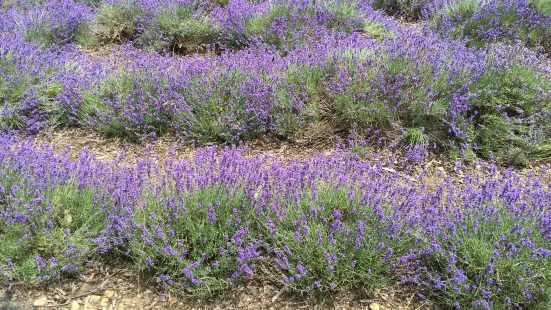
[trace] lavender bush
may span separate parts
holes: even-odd
[[[483,46],[493,42],[510,42],[521,41],[527,46],[549,53],[551,49],[549,44],[551,32],[551,16],[549,12],[545,13],[543,5],[529,0],[519,1],[465,1],[445,8],[442,13],[436,15],[436,26],[438,31],[456,38],[465,39],[469,45],[478,46]]]
[[[489,43],[506,41],[512,43],[518,41],[523,42],[526,46],[549,54],[549,44],[551,9],[547,1],[535,0],[503,1],[483,0],[431,0],[427,1],[407,0],[372,0],[372,6],[392,15],[396,15],[409,20],[424,20],[429,22],[435,30],[443,35],[464,40],[469,46],[486,47]]]
[[[31,132],[36,132],[41,129],[52,124],[51,120],[55,120],[58,110],[58,106],[55,102],[55,98],[62,89],[62,83],[55,80],[55,75],[63,64],[63,57],[51,49],[41,50],[41,46],[34,42],[29,43],[20,37],[7,34],[0,36],[0,109],[1,127],[5,130],[21,129]]]
[[[28,41],[32,40],[40,43],[45,46],[55,45],[62,45],[74,42],[83,42],[86,38],[86,33],[91,18],[95,10],[88,6],[77,3],[71,0],[61,1],[46,1],[38,3],[20,3],[20,5],[3,10],[0,14],[3,20],[0,24],[0,31],[5,32],[18,33]]]

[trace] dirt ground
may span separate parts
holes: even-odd
[[[175,296],[161,292],[150,280],[129,267],[124,266],[112,267],[93,262],[86,273],[75,279],[50,284],[45,287],[28,287],[16,285],[10,289],[0,290],[0,310],[45,309],[68,310],[119,310],[188,309],[192,310],[209,309],[245,310],[262,309],[308,309],[317,310],[328,309],[351,310],[377,309],[386,310],[428,310],[437,308],[427,300],[420,300],[415,292],[397,284],[395,289],[385,292],[380,292],[371,297],[362,296],[361,292],[335,294],[330,298],[302,297],[289,294],[283,289],[279,289],[271,283],[254,280],[240,283],[221,295],[199,298]]]
[[[74,160],[82,149],[87,148],[100,160],[111,160],[123,151],[125,155],[125,162],[132,164],[136,158],[147,156],[163,161],[172,151],[176,159],[184,159],[193,157],[199,147],[183,141],[176,137],[167,135],[156,140],[137,144],[115,139],[105,139],[101,135],[81,129],[64,129],[47,135],[35,136],[36,143],[54,144],[60,152],[70,146],[69,151]],[[477,163],[464,163],[458,168],[454,162],[442,155],[430,154],[424,162],[409,165],[400,161],[401,155],[395,151],[383,150],[368,151],[363,155],[363,159],[372,164],[381,164],[389,174],[397,173],[409,181],[417,182],[427,185],[429,189],[434,188],[441,183],[444,178],[449,177],[456,183],[461,184],[463,176],[467,174],[475,174],[481,177],[489,176],[488,171],[484,169],[482,165]],[[244,149],[247,156],[251,156],[268,153],[275,157],[279,157],[285,160],[302,160],[310,157],[317,153],[330,154],[335,151],[335,142],[334,138],[323,144],[319,143],[315,146],[287,141],[283,141],[274,137],[269,137],[261,140],[257,139],[239,147]],[[551,161],[545,161],[536,163],[526,167],[512,167],[515,173],[525,177],[533,173],[540,174],[541,168],[546,168],[544,181],[551,184]],[[498,167],[498,173],[502,172],[508,167]]]
[[[113,158],[123,150],[127,158],[132,158],[149,153],[159,155],[161,159],[168,155],[171,150],[175,152],[177,158],[188,158],[192,156],[198,148],[192,144],[185,142],[176,137],[168,135],[163,136],[155,140],[137,144],[128,142],[118,139],[107,139],[96,133],[87,131],[80,129],[63,129],[47,135],[36,136],[34,141],[41,143],[54,144],[61,152],[67,145],[71,145],[70,152],[72,156],[76,156],[81,149],[87,148],[101,160],[108,160]],[[262,140],[258,139],[241,146],[239,146],[247,150],[247,155],[251,156],[268,152],[288,158],[296,158],[303,159],[311,156],[317,152],[329,153],[334,149],[330,144],[313,147],[280,140],[274,137],[270,137]]]

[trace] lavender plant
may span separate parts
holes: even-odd
[[[200,10],[196,9],[196,5],[179,3],[179,4],[158,10],[152,25],[140,38],[144,45],[150,46],[155,50],[167,50],[173,53],[180,54],[187,54],[203,50],[208,49],[210,45],[214,46],[219,36],[217,26],[206,16]]]
[[[122,1],[111,3],[102,3],[98,10],[90,30],[90,36],[95,37],[100,43],[121,42],[135,39],[143,30],[143,24],[147,19],[151,18],[147,11],[137,1]],[[94,40],[89,41],[94,43]]]
[[[3,22],[5,26],[3,31],[20,34],[28,41],[36,41],[47,47],[51,45],[61,45],[84,40],[88,28],[89,22],[94,10],[88,6],[76,3],[73,1],[47,1],[39,3],[31,3],[7,9],[2,14]]]
[[[436,15],[436,26],[439,31],[452,37],[465,39],[469,45],[478,46],[484,46],[489,43],[506,41],[510,42],[519,41],[523,42],[528,46],[549,53],[550,49],[549,43],[551,16],[541,11],[544,10],[543,5],[529,1],[468,1],[459,3],[455,6],[445,8],[443,13]]]
[[[1,125],[4,130],[10,130],[17,129],[25,131],[34,132],[51,125],[50,120],[54,120],[58,110],[55,102],[57,94],[61,92],[60,84],[49,81],[59,70],[63,58],[51,49],[41,50],[41,46],[35,43],[29,43],[17,35],[3,34],[0,38],[0,112]]]

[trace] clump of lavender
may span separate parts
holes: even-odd
[[[95,10],[89,6],[71,1],[47,1],[39,3],[30,3],[3,10],[0,14],[4,20],[0,26],[6,32],[18,34],[25,38],[28,41],[36,41],[47,47],[51,45],[64,45],[85,40],[90,20],[95,12]]]
[[[22,161],[35,150],[39,152],[43,160],[56,154],[52,148],[39,148],[34,145],[19,145],[19,159],[3,157],[3,168],[0,174],[0,234],[2,235],[3,245],[0,251],[0,277],[7,279],[21,278],[30,283],[43,282],[73,275],[81,271],[86,261],[96,252],[98,244],[95,240],[107,232],[105,228],[109,205],[99,192],[83,183],[78,184],[71,182],[71,167],[75,167],[69,160],[58,158],[37,170],[29,166],[25,168]],[[85,165],[91,162],[84,152],[80,158],[80,164]],[[6,138],[2,140],[3,146],[8,147],[17,140]]]
[[[4,130],[19,130],[34,133],[55,123],[60,111],[56,102],[56,97],[62,90],[62,84],[53,77],[61,70],[65,54],[47,48],[43,51],[40,45],[35,42],[28,42],[18,34],[1,34],[0,40],[0,127]]]
[[[480,195],[476,202],[466,204],[444,217],[441,225],[430,238],[431,246],[421,253],[421,258],[412,264],[420,274],[402,278],[404,282],[417,284],[427,287],[433,296],[447,300],[449,306],[457,309],[464,308],[488,309],[495,308],[544,308],[549,306],[550,289],[543,281],[550,273],[545,267],[551,254],[548,250],[550,243],[546,230],[541,228],[541,224],[549,215],[549,210],[538,202],[520,203],[527,196],[509,193],[493,193],[498,183],[495,179],[486,183],[484,187],[477,185],[470,185],[461,190],[466,195]],[[518,192],[519,187],[523,180],[509,171],[504,172],[507,179],[503,185]],[[541,180],[531,174],[526,181],[540,184]],[[464,181],[474,180],[475,176],[467,176]],[[548,196],[548,191],[544,191],[540,194]],[[440,193],[441,186],[436,193]]]
[[[176,54],[189,54],[215,48],[219,39],[219,27],[205,11],[209,8],[203,9],[196,3],[188,3],[178,2],[177,4],[165,5],[156,11],[154,19],[138,40],[147,48],[152,48],[153,50],[169,52]]]
[[[464,1],[444,8],[440,13],[435,16],[437,31],[454,38],[463,39],[471,46],[481,47],[494,42],[522,42],[527,46],[547,53],[551,52],[550,38],[551,32],[549,25],[551,21],[551,15],[541,12],[533,1],[523,0],[519,1]]]

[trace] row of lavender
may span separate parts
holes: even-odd
[[[551,188],[545,182],[546,170],[522,177],[510,171],[497,172],[495,166],[485,165],[475,176],[456,168],[458,174],[465,173],[460,183],[445,178],[433,187],[414,182],[358,159],[355,155],[340,151],[327,156],[318,155],[303,161],[288,161],[264,155],[246,157],[237,149],[201,149],[192,159],[177,161],[170,156],[164,160],[144,156],[131,161],[121,156],[109,162],[96,160],[86,149],[72,162],[68,153],[57,154],[52,147],[4,136],[0,140],[0,239],[0,278],[42,282],[78,274],[89,261],[124,258],[141,270],[153,274],[159,284],[168,290],[182,293],[211,294],[229,287],[241,279],[258,278],[269,280],[294,292],[318,292],[359,289],[369,292],[390,287],[399,282],[414,288],[445,306],[464,309],[549,309],[551,297]]]
[[[466,40],[469,45],[482,46],[492,42],[510,42],[519,41],[528,46],[549,54],[551,50],[550,40],[551,32],[551,2],[544,0],[437,0],[419,1],[397,0],[374,0],[373,5],[377,8],[382,9],[389,13],[401,16],[411,20],[428,20],[434,29],[443,35]]]
[[[381,35],[385,32],[383,25],[372,20],[373,14],[366,13],[378,9],[410,19],[428,20],[431,28],[442,36],[465,40],[467,44],[481,47],[493,42],[522,42],[528,46],[547,53],[551,52],[550,40],[551,34],[551,4],[546,0],[431,0],[423,1],[393,0],[305,1],[274,1],[184,0],[159,1],[155,0],[71,0],[38,2],[34,1],[5,1],[6,13],[0,29],[21,32],[25,37],[34,39],[46,45],[76,42],[82,45],[91,46],[108,43],[131,41],[136,45],[146,49],[166,52],[187,53],[195,52],[209,46],[224,49],[243,48],[259,40],[286,51],[305,41],[321,37],[315,32],[321,28],[326,28],[347,33],[358,31]]]
[[[520,45],[491,45],[486,49],[467,48],[464,41],[443,38],[431,29],[418,30],[401,25],[368,6],[353,2],[338,7],[348,13],[330,14],[325,10],[338,6],[290,0],[273,4],[257,4],[241,0],[232,0],[223,7],[215,5],[211,12],[217,12],[225,37],[238,37],[241,47],[236,50],[229,49],[214,57],[173,57],[136,48],[136,44],[116,46],[109,52],[89,53],[70,43],[82,20],[98,14],[96,8],[70,1],[45,1],[42,5],[8,5],[2,12],[0,50],[1,123],[4,130],[17,129],[32,132],[59,126],[84,126],[98,131],[107,136],[134,139],[169,132],[203,142],[235,142],[270,134],[297,139],[320,139],[339,133],[353,133],[403,147],[435,147],[454,154],[464,150],[467,156],[497,157],[508,163],[524,164],[533,159],[547,158],[551,155],[550,134],[551,79],[548,60]],[[62,45],[45,45],[33,35],[41,31]],[[265,27],[266,20],[257,23],[264,32],[249,36],[247,28],[266,17],[270,27]],[[355,16],[353,28],[335,16]]]
[[[6,4],[0,29],[9,32],[19,33],[26,38],[34,40],[46,46],[75,43],[91,48],[102,44],[132,42],[136,46],[148,50],[185,54],[198,51],[202,48],[217,46],[222,49],[242,49],[261,41],[275,46],[282,51],[287,51],[298,45],[323,36],[324,32],[316,34],[317,30],[330,29],[347,33],[362,31],[383,32],[383,25],[364,19],[365,15],[373,11],[369,5],[355,0],[346,2],[332,1],[315,2],[311,1],[230,1],[190,0],[174,0],[168,1],[142,0],[79,1],[64,0],[60,1],[26,1]]]

